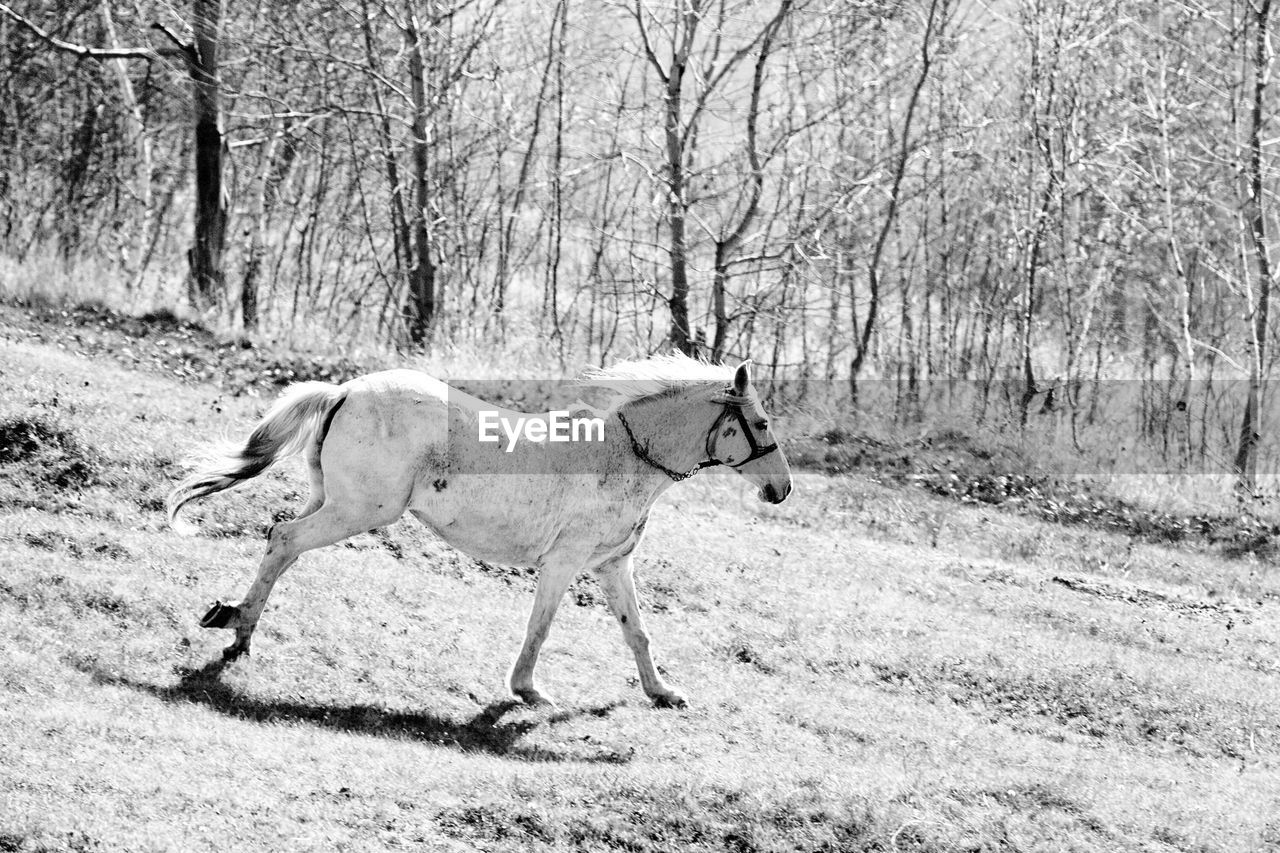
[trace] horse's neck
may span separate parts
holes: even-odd
[[[712,422],[711,410],[702,399],[691,399],[682,394],[648,401],[624,407],[624,414],[639,444],[652,460],[673,471],[684,474],[706,459],[706,436]],[[621,430],[623,443],[627,453],[633,453],[629,437]],[[669,478],[640,459],[641,464],[660,474],[664,480]]]

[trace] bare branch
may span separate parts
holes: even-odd
[[[668,76],[652,47],[643,19],[640,0],[636,0],[635,6],[630,10],[637,23],[646,57],[656,72],[659,78],[665,85],[668,81]]]
[[[750,196],[740,220],[728,235],[723,238],[723,251],[726,257],[736,253],[742,244],[744,235],[756,216],[763,191],[763,178],[764,166],[761,160],[758,144],[758,125],[760,98],[765,70],[773,45],[775,35],[791,8],[791,0],[783,0],[776,14],[762,32],[762,40],[753,75],[749,106],[746,117],[746,148],[751,171],[751,185]]]
[[[687,140],[696,125],[709,100],[726,76],[734,70],[740,62],[754,51],[761,41],[767,37],[772,40],[774,34],[789,11],[790,0],[781,4],[777,13],[750,41],[732,54],[729,58],[714,74],[707,78],[702,91],[685,125],[684,136]]]
[[[50,46],[60,51],[71,54],[83,59],[105,60],[112,59],[143,59],[150,60],[158,58],[159,54],[150,47],[140,48],[94,48],[65,41],[49,33],[22,15],[16,12],[6,4],[0,2],[0,13],[22,26]]]

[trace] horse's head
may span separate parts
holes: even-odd
[[[709,436],[707,450],[712,460],[731,467],[760,489],[760,498],[776,505],[786,499],[793,487],[789,466],[774,436],[768,417],[761,407],[759,397],[751,383],[749,362],[742,362],[735,372],[732,386],[720,401],[726,408]]]

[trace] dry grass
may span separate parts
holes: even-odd
[[[881,850],[1256,850],[1280,844],[1280,580],[1269,564],[1049,523],[853,477],[800,476],[793,499],[771,508],[731,474],[709,473],[675,489],[657,506],[640,562],[640,586],[664,670],[694,698],[688,712],[652,710],[636,685],[628,653],[589,580],[572,589],[544,655],[542,677],[563,706],[530,711],[508,701],[501,684],[527,615],[532,579],[527,573],[477,565],[407,523],[308,555],[281,581],[249,659],[225,668],[213,662],[229,637],[194,627],[208,601],[242,594],[272,515],[300,506],[302,481],[288,469],[202,505],[203,534],[184,540],[162,527],[158,500],[197,441],[246,428],[262,404],[8,337],[0,345],[0,421],[45,424],[57,438],[36,455],[0,463],[0,850],[498,850],[756,851]],[[79,489],[45,475],[82,457],[96,467]]]
[[[367,365],[412,363],[420,358],[397,352],[375,328],[349,323],[340,328],[316,318],[299,316],[268,324],[265,330],[248,337],[242,332],[232,303],[216,305],[200,316],[192,312],[172,285],[186,276],[186,270],[155,270],[135,287],[118,269],[93,257],[78,258],[71,266],[51,252],[31,256],[22,262],[0,256],[0,309],[10,321],[32,326],[8,306],[21,306],[39,315],[36,322],[61,339],[82,336],[88,347],[110,335],[95,334],[91,324],[123,319],[107,325],[126,326],[126,333],[143,337],[140,325],[129,321],[140,316],[167,317],[200,330],[198,344],[258,350],[286,361],[305,356],[332,363],[339,352],[343,361]],[[560,353],[530,318],[536,311],[510,305],[507,332],[502,342],[479,345],[467,339],[451,340],[445,330],[438,330],[430,359],[431,368],[444,375],[474,379],[524,379],[577,375],[585,365],[581,356]],[[117,361],[138,360],[141,354],[116,352],[111,354]],[[60,314],[63,326],[74,331],[48,329]],[[614,358],[634,357],[634,352],[618,352]]]

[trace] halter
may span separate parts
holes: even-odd
[[[705,447],[708,459],[702,461],[686,472],[678,472],[663,465],[649,455],[647,447],[642,446],[634,434],[621,410],[618,410],[618,416],[631,442],[633,451],[644,462],[668,475],[675,482],[686,480],[704,468],[725,465],[736,469],[777,450],[777,442],[763,447],[758,443],[749,426],[743,408],[749,401],[747,397],[733,394],[731,389],[727,389],[714,400],[723,404],[724,408],[707,433]],[[735,464],[716,459],[714,447],[716,435],[731,413],[735,416],[750,448],[750,454],[743,460]]]

